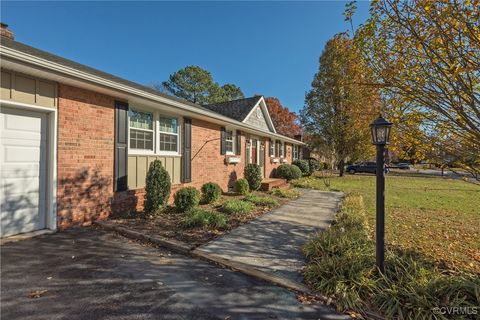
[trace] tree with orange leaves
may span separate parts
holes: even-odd
[[[274,124],[277,133],[287,136],[292,137],[301,134],[301,129],[299,124],[297,115],[293,112],[289,111],[288,108],[283,106],[278,98],[272,97],[266,97],[265,100],[270,115]]]

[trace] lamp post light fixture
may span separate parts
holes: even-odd
[[[385,222],[385,170],[384,165],[385,147],[389,142],[390,131],[392,124],[381,116],[380,116],[370,125],[372,137],[372,142],[376,147],[376,227],[376,264],[381,273],[384,273],[384,246],[385,232],[384,228]]]

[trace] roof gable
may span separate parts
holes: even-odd
[[[267,109],[264,99],[262,98],[257,104],[251,111],[243,121],[243,122],[252,126],[258,128],[265,130],[265,131],[276,132],[274,126]]]
[[[207,105],[204,105],[204,107],[210,110],[239,121],[243,121],[247,117],[251,111],[258,103],[262,97],[260,96],[256,96],[248,98],[244,98],[220,103]]]
[[[239,99],[216,104],[204,105],[205,108],[236,120],[250,125],[253,127],[276,133],[274,126],[267,109],[263,96],[254,96],[254,97]]]

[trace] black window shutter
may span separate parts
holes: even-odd
[[[184,126],[183,145],[182,160],[183,158],[182,178],[182,182],[185,183],[191,182],[191,136],[192,138],[191,130],[191,126],[192,120],[188,118],[184,118]]]
[[[235,144],[236,148],[236,155],[241,155],[241,147],[242,149],[241,142],[241,132],[242,131],[238,130],[236,132],[236,140]]]
[[[128,103],[119,101],[115,101],[115,129],[114,134],[115,138],[114,171],[114,191],[124,191],[128,189],[127,169],[128,167],[128,144],[127,140],[128,134]]]
[[[226,153],[226,129],[225,127],[221,127],[221,151],[221,155],[225,155]]]

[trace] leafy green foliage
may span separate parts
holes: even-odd
[[[297,166],[301,171],[304,176],[309,175],[310,173],[310,169],[309,162],[306,160],[296,160],[292,162],[292,164]]]
[[[241,215],[246,214],[250,212],[254,209],[255,205],[253,203],[245,201],[239,200],[228,200],[222,205],[222,209],[226,214]]]
[[[260,166],[256,164],[247,164],[244,170],[244,176],[246,180],[247,180],[249,184],[250,190],[256,190],[260,188],[262,179],[262,175]]]
[[[250,191],[250,189],[249,184],[247,180],[242,178],[243,179],[239,179],[235,182],[234,191],[241,194],[245,195],[249,193]]]
[[[302,177],[302,171],[295,165],[286,164],[282,164],[276,169],[275,174],[278,178],[282,178],[287,180],[288,181]]]
[[[252,194],[250,194],[245,197],[245,201],[247,201],[252,203],[258,206],[276,207],[280,205],[279,204],[278,201],[272,198],[263,196],[259,196]]]
[[[275,196],[283,198],[292,199],[299,197],[301,193],[298,190],[294,189],[275,188],[271,190],[271,194]]]
[[[144,203],[145,212],[149,213],[153,213],[158,210],[167,203],[171,190],[171,182],[169,174],[162,165],[160,160],[154,160],[150,165],[147,175],[146,179],[145,192],[145,205]]]
[[[207,228],[222,229],[226,226],[227,222],[227,218],[224,214],[202,209],[198,208],[193,208],[186,212],[185,218],[183,222],[184,226],[188,228],[192,228],[196,227]]]
[[[375,269],[375,244],[369,237],[367,221],[362,197],[358,195],[350,195],[345,200],[341,210],[331,228],[321,233],[304,247],[304,251],[309,260],[305,273],[306,282],[316,291],[335,298],[338,310],[352,309],[359,311],[369,310],[373,307],[375,311],[383,313],[387,318],[412,319],[432,319],[432,308],[452,305],[471,307],[479,304],[480,298],[478,291],[480,279],[471,274],[459,273],[452,275],[441,272],[436,265],[417,253],[387,246],[384,276]]]
[[[222,191],[219,185],[215,183],[209,182],[210,183],[206,183],[201,187],[202,197],[202,202],[206,204],[215,202],[219,199],[222,193]]]
[[[193,187],[186,187],[180,189],[175,193],[174,198],[174,203],[178,210],[184,212],[189,210],[199,205],[200,199],[200,192],[196,189]]]
[[[316,171],[320,169],[320,162],[317,160],[313,158],[310,158],[306,161],[308,161],[309,167],[309,175],[311,175]]]
[[[194,103],[203,104],[217,103],[242,98],[244,97],[243,93],[239,87],[233,84],[225,84],[221,86],[213,80],[211,73],[204,69],[198,66],[188,66],[175,72],[169,76],[169,80],[162,83],[162,87],[157,87],[158,90],[164,91],[187,100]]]

